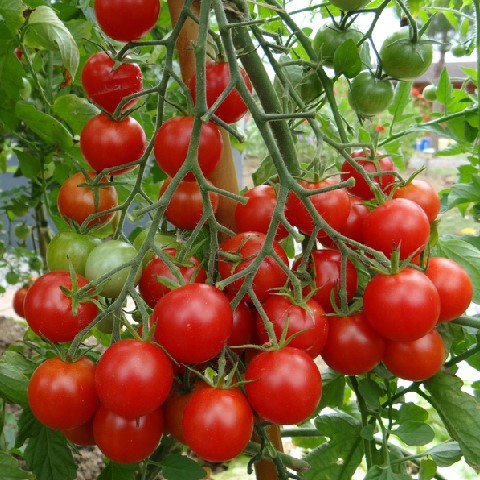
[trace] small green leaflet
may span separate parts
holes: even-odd
[[[428,450],[426,453],[430,455],[437,465],[439,467],[448,467],[461,460],[462,455],[462,451],[459,445],[456,441],[450,441],[435,446]]]
[[[423,422],[411,420],[407,420],[399,425],[399,427],[390,432],[395,435],[407,445],[412,446],[424,445],[430,442],[434,439],[435,434],[432,428],[427,424]]]
[[[376,465],[369,469],[364,479],[365,480],[411,480],[412,478],[410,475],[394,473],[390,467],[381,467]]]
[[[25,37],[25,44],[31,48],[41,48],[59,51],[65,68],[74,79],[79,65],[80,56],[78,47],[70,32],[50,7],[44,6],[39,6],[33,11],[29,17]]]
[[[363,66],[360,57],[358,49],[354,40],[349,39],[344,42],[335,50],[334,57],[334,68],[336,76],[344,75],[349,78],[353,78],[361,72]]]
[[[12,36],[17,34],[20,28],[24,21],[23,16],[23,10],[24,8],[21,0],[2,0],[0,7],[0,25],[4,24],[10,32]]]
[[[450,101],[452,93],[452,87],[448,73],[445,66],[442,70],[438,83],[437,88],[437,101],[443,105],[447,105]]]
[[[388,110],[393,116],[392,124],[401,119],[405,107],[409,104],[410,100],[410,95],[412,84],[412,82],[399,81],[396,87],[394,98],[392,103],[389,107]]]
[[[1,480],[30,480],[34,478],[32,474],[28,472],[21,469],[16,459],[8,454],[0,451],[0,464]]]
[[[34,365],[19,353],[12,351],[6,351],[0,359],[0,395],[11,403],[15,403],[24,406],[28,404],[27,395],[27,390],[29,378],[34,371]]]
[[[109,462],[107,466],[105,467],[97,478],[97,480],[135,480],[135,472],[137,468],[137,464],[121,464],[114,462]]]
[[[89,119],[101,112],[91,103],[85,99],[73,94],[69,94],[58,97],[55,101],[52,107],[52,111],[68,125],[72,130],[74,134],[79,134]]]
[[[199,480],[205,477],[205,470],[195,461],[183,455],[176,454],[169,455],[161,461],[162,470],[162,474],[165,480]]]

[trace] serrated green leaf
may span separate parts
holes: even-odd
[[[406,107],[410,101],[410,94],[412,86],[412,82],[399,81],[395,89],[394,100],[387,110],[393,115],[392,123],[394,123],[400,119]]]
[[[452,91],[452,87],[448,73],[448,72],[445,66],[441,72],[437,87],[437,101],[442,104],[446,105],[450,102],[451,98]]]
[[[42,426],[38,420],[34,416],[29,407],[23,407],[18,424],[18,432],[15,444],[16,448],[20,448],[24,444],[27,439],[35,436],[39,434]]]
[[[346,381],[344,375],[340,375],[329,369],[322,376],[323,384],[321,401],[320,402],[320,409],[327,407],[336,408],[340,408],[343,403]]]
[[[0,359],[0,395],[9,402],[18,404],[23,406],[28,404],[27,391],[29,378],[34,371],[34,365],[21,354],[13,351],[6,351]]]
[[[435,462],[439,467],[448,467],[461,460],[462,452],[460,446],[457,442],[453,441],[449,441],[435,446],[428,450],[427,450],[426,454],[430,455]]]
[[[354,40],[348,39],[341,44],[335,51],[334,56],[334,68],[336,76],[344,75],[348,78],[352,78],[358,75],[363,68],[358,49]]]
[[[0,452],[0,464],[1,480],[28,480],[33,479],[33,475],[30,473],[21,469],[16,459],[10,455],[4,452]]]
[[[468,464],[477,470],[480,466],[480,401],[476,398],[462,391],[463,381],[455,376],[443,373],[439,373],[424,383],[424,384],[430,395],[430,402],[438,413],[451,437],[457,441]]]
[[[21,0],[3,0],[0,4],[0,25],[4,24],[13,37],[17,33],[24,21],[23,14],[23,10],[24,8]]]
[[[94,116],[101,112],[94,105],[84,98],[81,98],[73,94],[68,94],[57,98],[52,106],[52,111],[60,118],[65,121],[72,130],[74,134],[79,134],[87,122]]]
[[[162,471],[163,477],[167,480],[199,480],[205,477],[205,470],[194,460],[183,455],[176,454],[169,455],[161,461]]]
[[[399,425],[399,427],[390,432],[395,435],[406,444],[410,446],[415,446],[424,445],[432,441],[435,435],[433,428],[423,422],[408,420]]]
[[[97,480],[135,480],[135,472],[138,464],[121,464],[111,461],[105,467],[97,478]]]
[[[34,132],[44,140],[57,145],[63,148],[70,148],[73,144],[72,136],[68,131],[59,121],[52,116],[39,111],[34,105],[23,102],[18,102],[15,108],[15,112],[18,117],[22,121]]]
[[[363,442],[361,436],[361,431],[362,427],[359,421],[353,417],[341,411],[334,411],[336,412],[318,416],[315,420],[315,425],[320,434],[329,438],[329,441],[324,443],[310,452],[305,458],[311,467],[304,475],[305,480],[331,479],[332,480],[350,480],[355,472],[363,457]],[[341,463],[338,459],[342,459]]]
[[[469,275],[473,285],[473,301],[478,304],[480,304],[480,251],[471,244],[460,239],[452,238],[440,238],[437,246],[439,255],[449,258],[460,264],[465,269]]]
[[[77,466],[73,458],[72,451],[68,448],[66,439],[62,432],[50,429],[42,425],[38,435],[29,439],[27,447],[25,451],[25,458],[31,470],[36,476],[38,480],[76,480]]]
[[[64,67],[70,74],[73,79],[76,74],[80,59],[78,47],[73,37],[67,28],[58,17],[52,8],[45,6],[39,6],[33,11],[29,17],[28,24],[25,35],[25,44],[32,48],[40,48],[59,51]]]

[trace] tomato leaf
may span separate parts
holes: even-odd
[[[360,58],[359,52],[355,42],[353,39],[348,39],[341,44],[335,51],[334,56],[334,69],[337,76],[344,74],[347,78],[352,78],[358,75],[362,69],[362,62]]]
[[[12,35],[16,34],[23,23],[24,22],[23,15],[22,15],[24,7],[21,0],[2,0],[0,7],[0,26],[4,31],[4,28],[8,29]],[[6,77],[2,77],[2,79],[6,79]]]
[[[4,452],[0,452],[0,468],[1,476],[2,480],[26,480],[33,479],[32,474],[28,472],[21,469],[16,459],[10,455]]]
[[[430,395],[429,401],[438,413],[451,437],[458,442],[468,464],[474,468],[480,468],[480,400],[462,391],[463,381],[459,378],[449,374],[440,373],[425,382],[425,386]]]
[[[344,394],[346,383],[344,375],[339,375],[329,368],[322,376],[322,384],[323,382],[322,395],[320,405],[320,410],[325,407],[338,408],[342,406],[344,398]]]
[[[404,403],[400,408],[398,415],[398,422],[401,423],[408,421],[424,422],[428,420],[428,411],[419,406],[413,403]]]
[[[264,158],[259,166],[256,171],[252,173],[252,179],[255,186],[260,185],[264,183],[271,177],[277,174],[277,172],[271,156],[269,155]]]
[[[67,148],[72,146],[73,144],[72,136],[65,127],[56,119],[52,116],[38,110],[34,105],[23,102],[18,102],[15,107],[15,112],[20,119],[34,132],[45,141],[56,144],[62,148]]]
[[[366,378],[359,381],[359,390],[368,408],[372,410],[378,410],[380,406],[380,399],[384,393],[380,387],[376,382],[371,379]]]
[[[67,95],[61,96],[56,99],[52,107],[52,111],[60,118],[65,121],[72,130],[74,134],[79,134],[89,119],[101,112],[91,103],[85,99],[73,94],[69,94]]]
[[[161,461],[162,471],[163,477],[167,480],[199,480],[205,477],[205,470],[195,461],[183,455],[176,454],[169,455]]]
[[[329,478],[337,480],[350,480],[355,472],[363,457],[363,444],[361,436],[362,425],[357,419],[341,411],[335,411],[335,412],[319,416],[315,420],[315,425],[320,434],[329,438],[329,441],[322,444],[313,450],[306,456],[306,460],[310,463],[311,467],[305,474],[305,480],[312,480],[322,478]],[[342,458],[342,463],[337,460]]]
[[[367,473],[363,480],[411,480],[412,476],[405,474],[399,474],[393,472],[390,466],[385,467],[381,467],[376,465],[369,469]]]
[[[391,105],[389,106],[388,111],[393,115],[392,124],[401,119],[405,107],[409,104],[410,100],[410,95],[412,84],[412,82],[399,81],[396,87],[393,101]]]
[[[428,450],[427,450],[426,454],[430,455],[437,465],[439,467],[448,467],[461,460],[462,452],[459,444],[455,441],[450,441],[435,446]]]
[[[434,431],[430,426],[423,422],[410,420],[408,420],[399,424],[399,427],[390,432],[395,435],[406,444],[410,446],[424,445],[432,441],[435,435]]]
[[[52,9],[46,6],[39,6],[29,15],[28,24],[25,35],[25,44],[32,48],[42,48],[52,50],[58,50],[65,68],[74,79],[79,65],[80,56],[78,47],[70,32]]]
[[[29,438],[38,435],[42,427],[40,423],[34,416],[32,412],[29,407],[24,407],[20,416],[18,424],[18,432],[15,444],[15,448],[20,448],[25,442]]]
[[[422,459],[420,463],[419,480],[431,480],[436,475],[437,471],[437,466],[435,462],[433,460],[429,459]]]
[[[27,395],[28,381],[34,369],[34,365],[18,352],[10,351],[6,351],[0,359],[0,395],[9,402],[18,404],[24,406],[28,404]]]
[[[50,429],[42,425],[38,434],[29,439],[27,447],[25,451],[25,458],[30,468],[38,480],[76,480],[77,466],[73,458],[72,453],[68,447],[66,439],[62,432]]]
[[[138,464],[121,464],[111,461],[105,467],[97,478],[97,480],[135,480],[135,472]]]
[[[450,101],[452,93],[452,87],[448,73],[445,66],[442,70],[437,87],[437,101],[442,104],[447,105]]]
[[[460,239],[454,238],[440,238],[437,247],[440,255],[451,259],[458,263],[466,270],[469,275],[473,285],[473,302],[480,304],[480,254],[479,250],[469,243]],[[480,189],[477,187],[479,195],[480,193]]]

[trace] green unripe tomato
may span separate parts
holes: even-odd
[[[19,203],[16,203],[8,207],[8,210],[10,210],[16,218],[20,218],[26,216],[29,210],[29,209],[28,205],[24,205]]]
[[[320,62],[325,66],[333,68],[334,64],[334,55],[336,50],[346,41],[350,39],[357,43],[363,38],[363,34],[358,30],[351,28],[344,30],[340,30],[332,24],[328,24],[319,29],[316,34],[313,41],[313,46]]]
[[[427,85],[423,90],[423,96],[425,100],[432,102],[436,100],[437,98],[437,87],[434,85]]]
[[[19,283],[20,277],[18,273],[13,271],[9,271],[6,275],[6,280],[8,284],[13,285],[14,285]]]
[[[14,231],[15,236],[21,240],[25,240],[29,238],[32,232],[32,228],[28,225],[23,223],[15,226]]]
[[[462,57],[466,55],[466,50],[464,46],[460,44],[457,44],[451,48],[451,52],[453,56],[458,57]]]
[[[93,249],[100,244],[100,239],[94,237],[90,235],[77,233],[73,231],[64,231],[59,233],[52,239],[47,248],[46,258],[49,271],[69,271],[69,260],[71,261],[74,271],[83,276],[85,275],[85,264],[88,256]]]
[[[389,80],[376,78],[368,71],[364,71],[354,78],[351,84],[348,94],[348,100],[352,108],[358,113],[365,116],[375,115],[387,109],[392,101],[394,93],[392,84]]]
[[[323,91],[323,86],[316,72],[312,71],[303,76],[303,80],[301,84],[301,96],[304,102],[308,103],[314,100],[320,96]]]
[[[40,272],[42,270],[43,266],[43,262],[42,258],[38,256],[33,256],[35,257],[30,258],[28,262],[30,269]]]
[[[412,42],[408,28],[406,27],[390,35],[383,43],[379,53],[383,69],[388,76],[405,81],[413,80],[424,73],[428,69],[432,62],[432,44],[428,43]]]
[[[370,0],[330,0],[330,3],[343,11],[347,12],[354,11],[358,10],[362,8],[367,4],[368,4]]]
[[[115,315],[111,314],[105,317],[96,324],[97,329],[101,332],[105,334],[112,334],[113,330],[114,322],[114,316]]]
[[[178,247],[178,243],[174,236],[164,234],[156,233],[154,237],[154,243],[155,247],[159,249],[163,249],[169,247]],[[148,229],[144,229],[136,236],[132,243],[138,252],[145,240],[148,234]],[[143,263],[144,267],[147,264],[154,254],[152,250],[148,250],[143,259]]]
[[[130,261],[137,255],[137,251],[134,246],[129,243],[118,240],[110,240],[96,246],[90,253],[87,258],[85,266],[85,277],[90,281],[95,280]],[[114,273],[111,273],[110,277],[103,286],[100,294],[105,297],[113,298],[117,298],[126,282],[132,267],[126,267]],[[141,275],[141,269],[136,274],[133,285],[137,285]]]

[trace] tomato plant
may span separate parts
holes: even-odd
[[[362,72],[353,79],[351,83],[348,95],[349,102],[353,109],[360,115],[369,116],[377,114],[385,110],[389,106],[393,99],[394,92],[392,84],[389,80],[377,78],[368,72]]]

